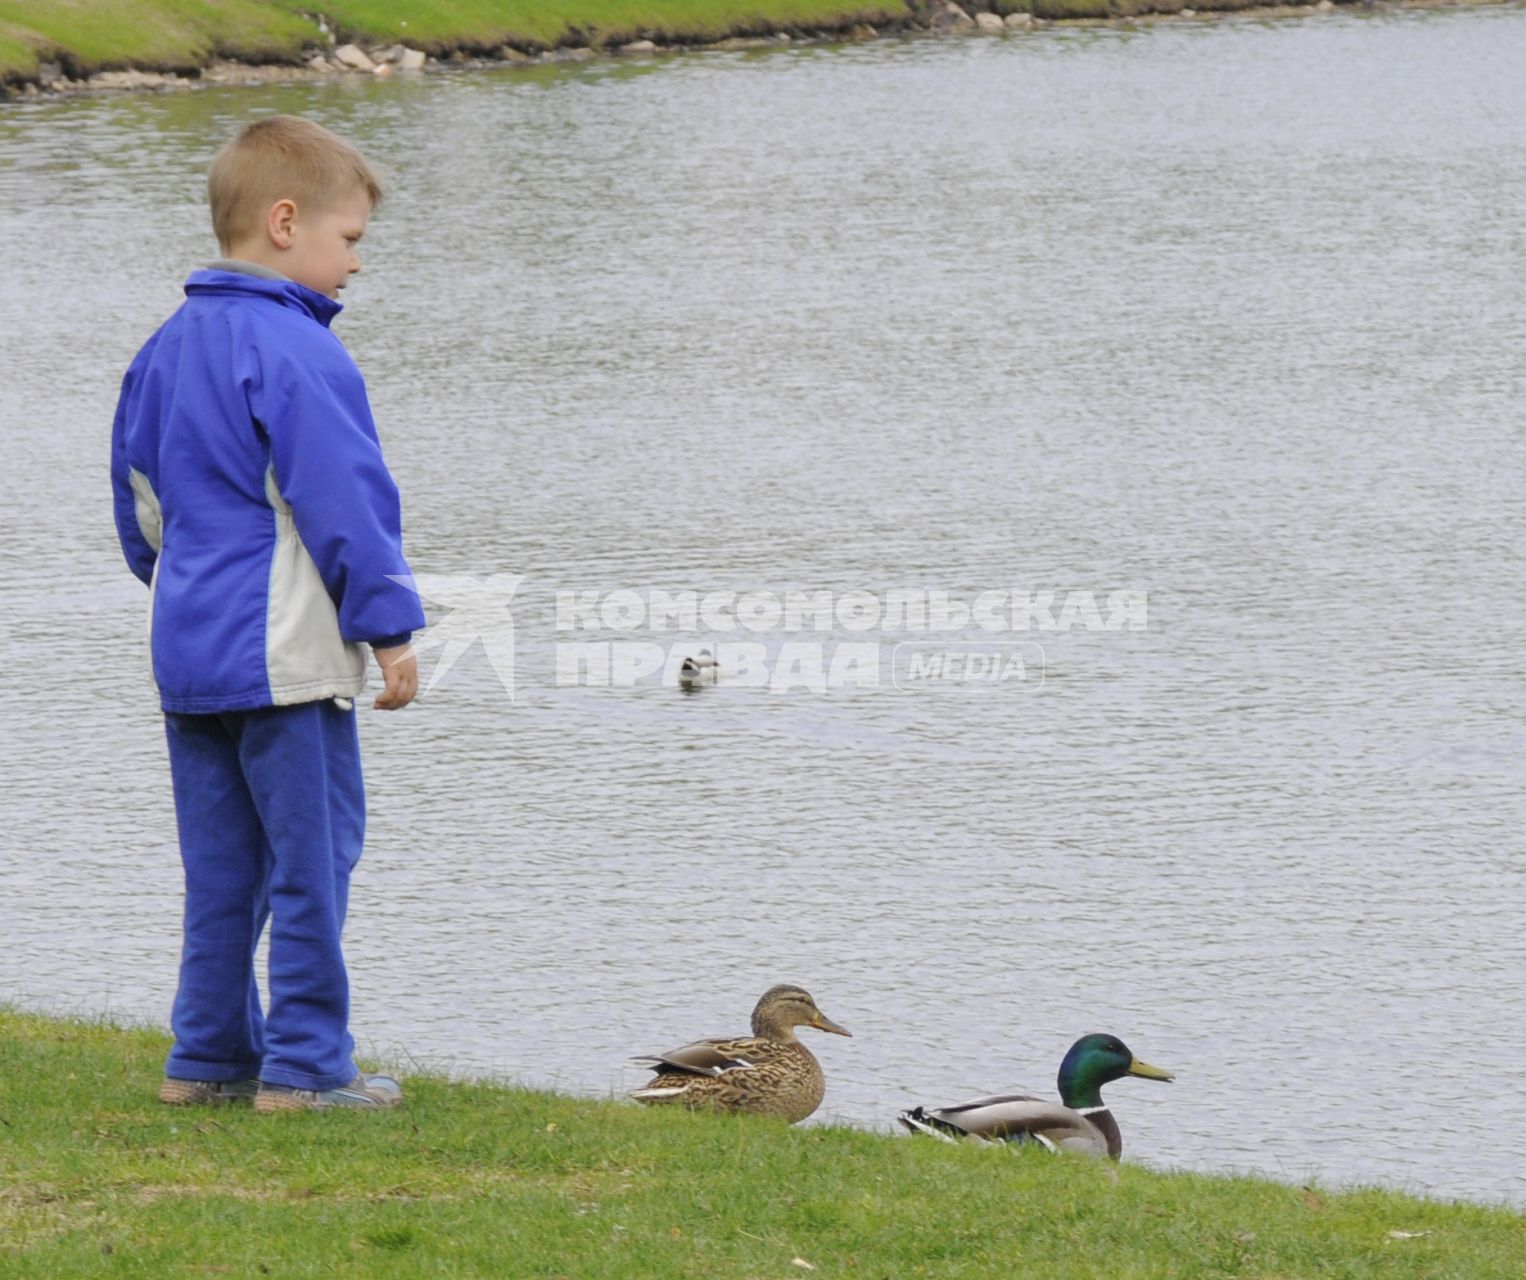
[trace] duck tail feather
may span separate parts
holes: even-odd
[[[961,1131],[929,1114],[919,1105],[898,1114],[897,1120],[911,1132],[924,1134],[946,1142],[954,1142],[963,1135]]]

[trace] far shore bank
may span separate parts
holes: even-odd
[[[202,9],[173,0],[117,0],[88,24],[68,10],[50,12],[37,5],[19,5],[26,18],[0,18],[0,98],[16,99],[129,90],[175,91],[206,85],[415,74],[440,67],[575,62],[605,57],[648,58],[694,51],[763,49],[805,42],[856,42],[916,35],[1016,37],[1054,23],[1125,23],[1210,20],[1238,12],[1274,16],[1351,9],[1474,7],[1508,0],[1101,0],[868,0],[857,6],[838,0],[768,0],[752,10],[733,9],[731,0],[570,0],[528,8],[524,0],[461,0],[449,21],[435,17],[397,19],[380,0],[333,0],[317,15],[297,11],[294,0],[241,0]]]

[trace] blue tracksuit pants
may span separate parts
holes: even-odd
[[[165,713],[185,885],[184,942],[172,1023],[175,1041],[165,1072],[174,1078],[229,1082],[257,1077],[269,1083],[321,1090],[348,1083],[356,1074],[349,1030],[349,986],[341,946],[350,875],[362,851],[365,810],[355,713],[329,701],[206,715]],[[268,1013],[262,1013],[254,969],[255,949],[268,918],[270,924]]]

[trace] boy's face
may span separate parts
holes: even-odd
[[[305,211],[297,208],[289,224],[291,243],[283,258],[281,269],[289,278],[331,298],[336,298],[351,274],[361,270],[357,246],[366,229],[372,206],[366,190],[358,189],[348,196],[330,205]]]

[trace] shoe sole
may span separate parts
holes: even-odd
[[[281,1112],[303,1111],[320,1109],[320,1104],[310,1096],[305,1098],[297,1094],[275,1094],[260,1092],[254,1099],[253,1108],[256,1112],[266,1114]]]
[[[253,1110],[263,1114],[290,1112],[330,1110],[386,1110],[401,1105],[401,1097],[393,1099],[377,1099],[347,1103],[323,1101],[310,1092],[274,1093],[262,1091],[253,1101]]]
[[[219,1092],[205,1082],[166,1078],[161,1084],[158,1096],[160,1103],[176,1106],[221,1106],[250,1101],[253,1094],[232,1094]]]

